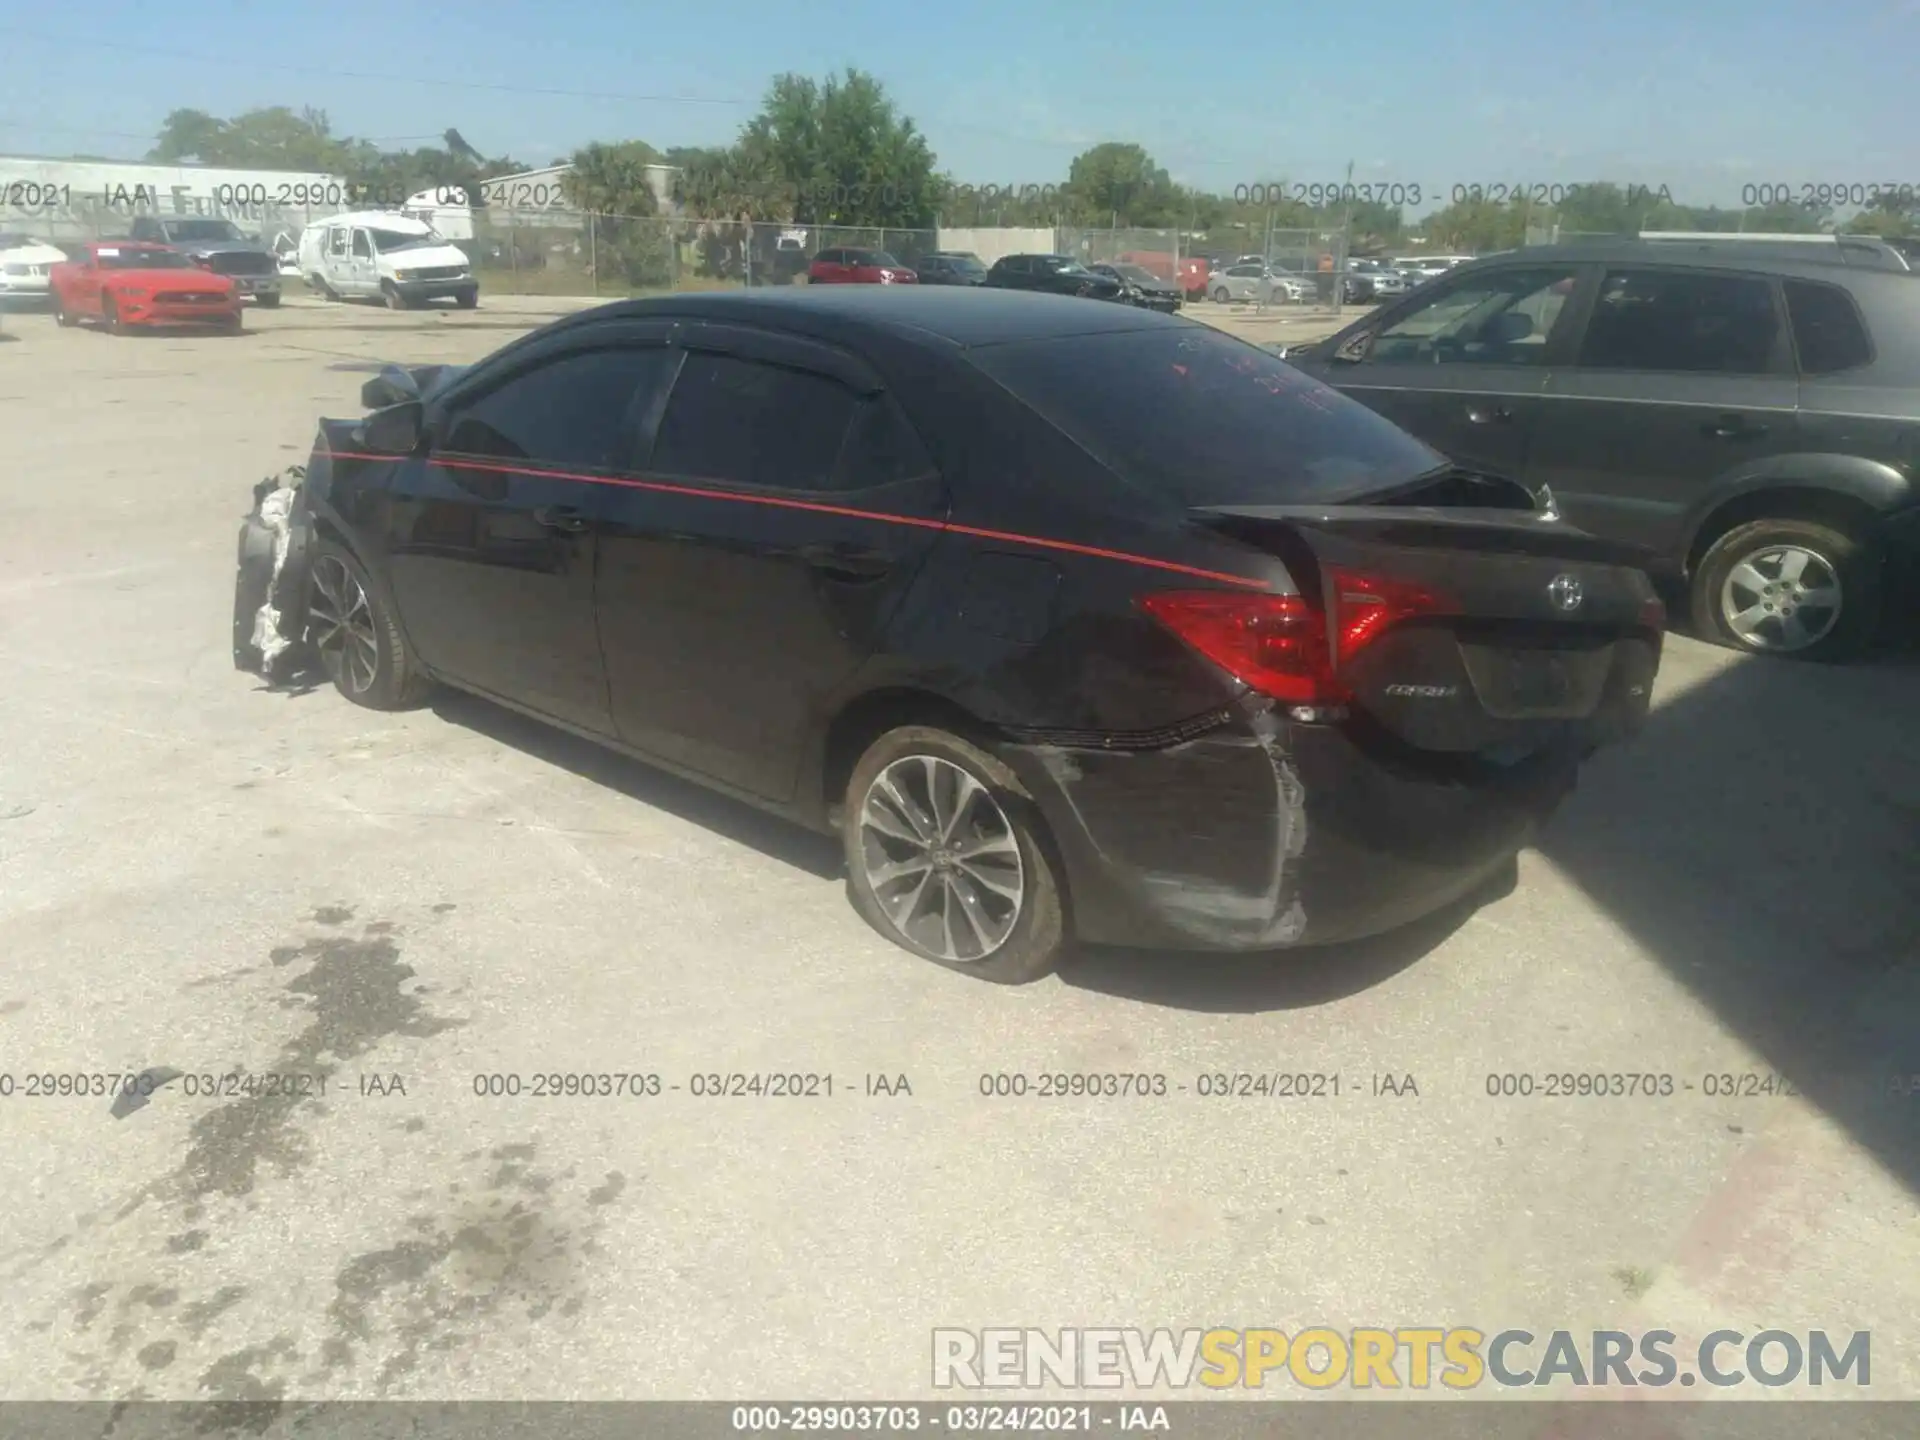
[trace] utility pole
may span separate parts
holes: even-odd
[[[1341,314],[1344,294],[1344,284],[1349,261],[1350,241],[1349,237],[1353,204],[1352,176],[1354,171],[1354,161],[1350,159],[1346,168],[1343,190],[1344,207],[1340,235],[1336,250],[1333,303],[1336,317]]]

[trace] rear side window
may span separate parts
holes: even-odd
[[[762,488],[834,489],[837,463],[856,405],[852,391],[825,376],[717,354],[689,352],[668,404],[649,467],[658,471]]]
[[[935,468],[916,435],[894,404],[886,396],[878,395],[860,399],[845,437],[835,476],[834,488],[850,490],[884,485],[930,473]]]
[[[1443,457],[1386,420],[1270,354],[1207,328],[1084,335],[984,347],[971,352],[971,362],[1133,486],[1182,506],[1336,502],[1397,487],[1445,463]]]
[[[1661,270],[1613,270],[1604,279],[1576,364],[1586,368],[1729,374],[1770,373],[1781,327],[1769,283],[1762,278]]]
[[[1863,323],[1850,295],[1840,287],[1798,280],[1786,280],[1783,286],[1801,372],[1814,376],[1835,373],[1865,365],[1872,359],[1872,347]]]

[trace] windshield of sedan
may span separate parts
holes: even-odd
[[[166,222],[164,228],[169,239],[176,243],[207,241],[242,241],[245,237],[232,221],[221,219],[199,219],[195,220],[171,220]]]
[[[444,240],[436,233],[418,234],[370,227],[366,232],[370,236],[375,249],[380,253],[389,253],[442,244]]]
[[[969,354],[973,363],[1126,481],[1185,506],[1341,502],[1403,485],[1445,463],[1442,456],[1395,426],[1267,352],[1217,332],[1182,328],[1085,335],[981,347]]]
[[[105,248],[94,251],[98,266],[103,269],[146,270],[194,268],[191,259],[177,252],[163,249],[139,249]]]
[[[1119,275],[1131,281],[1143,283],[1158,283],[1158,278],[1144,267],[1134,264],[1113,264],[1107,267]]]

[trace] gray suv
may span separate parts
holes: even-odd
[[[281,303],[282,281],[277,257],[267,245],[245,235],[231,219],[179,216],[139,216],[133,220],[129,239],[166,245],[187,254],[197,265],[231,279],[240,295],[269,309]]]
[[[1508,476],[1546,493],[1570,524],[1644,547],[1648,570],[1682,586],[1700,635],[1746,651],[1839,659],[1871,641],[1896,579],[1911,578],[1920,549],[1920,276],[1849,248],[1635,240],[1522,249],[1464,264],[1320,343],[1283,350],[1286,358],[1439,448],[1466,468]]]

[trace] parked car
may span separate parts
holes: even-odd
[[[299,262],[310,286],[329,300],[380,299],[392,310],[410,309],[434,299],[451,298],[463,310],[477,307],[480,287],[468,255],[423,221],[391,212],[358,212],[327,217],[308,223],[299,237]]]
[[[62,327],[95,319],[116,335],[135,328],[182,325],[209,326],[236,332],[242,328],[242,301],[232,279],[196,266],[185,254],[166,246],[120,241],[87,243],[82,259],[52,265],[49,278],[54,316]]]
[[[233,279],[237,293],[269,309],[281,304],[282,284],[277,258],[269,247],[243,233],[233,221],[224,218],[144,215],[134,217],[128,234],[133,241],[165,245],[179,250],[201,267]]]
[[[969,286],[985,285],[988,267],[972,252],[941,252],[931,253],[922,258],[917,267],[918,280],[923,284]]]
[[[1361,283],[1354,288],[1363,291],[1351,297],[1355,301],[1388,300],[1404,294],[1412,287],[1411,276],[1381,260],[1359,259],[1349,263],[1349,278]]]
[[[1024,290],[1110,301],[1124,300],[1122,284],[1114,278],[1096,274],[1083,264],[1067,256],[1058,254],[1020,254],[1001,258],[990,268],[986,284],[994,288]]]
[[[881,935],[927,960],[994,981],[1028,981],[1053,965],[1071,939],[1188,949],[1258,950],[1377,934],[1503,881],[1518,849],[1573,785],[1583,757],[1641,724],[1662,647],[1659,605],[1646,575],[1504,484],[1478,482],[1396,427],[1216,328],[1121,306],[925,286],[909,297],[842,286],[621,301],[556,321],[464,371],[386,374],[367,383],[365,418],[325,420],[298,487],[258,491],[259,507],[287,520],[286,562],[264,589],[286,635],[304,636],[342,696],[376,710],[419,704],[436,682],[476,692],[840,838],[852,905]],[[259,515],[243,531],[243,554],[261,554]]]
[[[1174,285],[1140,266],[1121,262],[1103,262],[1087,267],[1096,275],[1113,279],[1122,286],[1122,300],[1139,307],[1171,314],[1182,308],[1181,291]]]
[[[1408,276],[1416,285],[1428,279],[1434,278],[1474,258],[1463,255],[1416,255],[1396,258],[1392,261],[1392,267]]]
[[[809,284],[912,284],[918,281],[917,273],[884,250],[860,248],[832,248],[818,252],[808,269]]]
[[[0,234],[0,300],[44,301],[49,297],[51,267],[67,262],[69,257],[59,248],[42,240],[22,234]]]
[[[1503,473],[1551,496],[1571,523],[1646,548],[1652,569],[1685,591],[1699,633],[1736,649],[1818,658],[1853,654],[1870,639],[1889,586],[1881,557],[1903,563],[1920,545],[1920,403],[1920,277],[1848,259],[1837,245],[1824,263],[1810,247],[1789,254],[1731,241],[1689,244],[1637,241],[1529,248],[1472,262],[1322,342],[1288,351],[1289,359],[1471,467]]]
[[[1193,255],[1177,256],[1172,251],[1123,251],[1113,263],[1139,266],[1160,281],[1171,284],[1182,299],[1201,299],[1205,297],[1206,281],[1212,269],[1206,258]]]
[[[1246,263],[1231,266],[1212,275],[1209,280],[1208,298],[1218,303],[1235,302],[1265,304],[1299,303],[1309,293],[1305,284],[1294,277],[1276,274],[1259,263]]]

